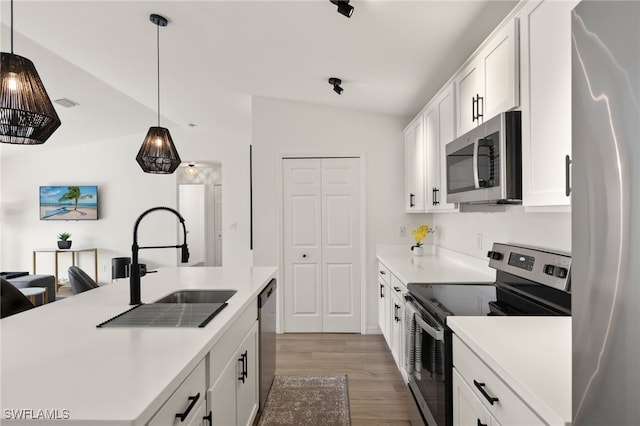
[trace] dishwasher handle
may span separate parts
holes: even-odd
[[[259,295],[258,298],[258,308],[262,308],[268,301],[270,297],[274,296],[274,292],[277,286],[276,280],[274,277],[269,283],[262,291]]]

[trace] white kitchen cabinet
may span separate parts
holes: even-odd
[[[405,187],[406,191],[405,198],[405,208],[407,212],[424,212],[425,208],[425,155],[424,130],[423,117],[419,115],[405,130]]]
[[[256,320],[240,345],[235,351],[233,356],[208,392],[208,399],[212,416],[212,425],[251,425],[258,411],[258,365],[257,361],[258,349],[257,335],[258,331],[258,325]],[[212,363],[215,362],[212,357]]]
[[[522,425],[533,426],[545,424],[512,389],[509,384],[504,381],[481,359],[455,334],[453,340],[453,371],[458,374],[484,409],[502,425]],[[466,421],[475,413],[481,413],[474,404],[474,400],[464,394],[462,399],[454,393],[454,413],[460,413],[459,421]]]
[[[404,294],[406,294],[406,288],[396,277],[392,275],[392,282],[390,290],[391,295],[390,302],[390,333],[391,341],[390,348],[394,359],[398,368],[402,373],[404,370],[404,323],[405,325],[404,317],[405,305]]]
[[[424,115],[426,158],[426,195],[425,208],[427,212],[450,212],[458,210],[455,204],[446,202],[447,187],[446,182],[446,144],[452,141],[455,137],[455,108],[453,84],[449,84],[436,95],[429,104]]]
[[[456,101],[457,136],[461,135],[487,120],[500,113],[519,106],[519,67],[518,20],[514,19],[506,23],[486,40],[483,46],[475,56],[454,77]]]
[[[540,1],[534,0],[526,3],[520,12],[520,29],[522,125],[523,206],[569,206],[572,200],[566,193],[568,165],[566,159],[571,153],[571,110],[571,11],[577,4],[578,0],[562,1]]]
[[[258,410],[258,338],[257,303],[248,306],[239,316],[233,325],[214,346],[209,353],[209,388],[207,392],[208,409],[212,416],[212,425],[251,425]]]
[[[497,421],[484,407],[480,401],[455,369],[453,369],[452,379],[453,397],[453,404],[454,408],[453,415],[453,426],[500,426]]]
[[[377,277],[378,283],[378,325],[388,345],[389,343],[389,338],[390,324],[389,320],[390,316],[390,308],[391,306],[389,301],[391,297],[388,283],[389,271],[383,264],[379,263],[378,273]]]
[[[205,360],[202,360],[162,406],[147,425],[152,426],[163,426],[188,424],[199,425],[204,416],[204,409],[202,403],[205,399],[206,381],[206,373]]]

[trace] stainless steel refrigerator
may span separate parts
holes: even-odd
[[[572,16],[572,240],[573,390],[573,416],[575,425],[638,425],[640,421],[640,1],[582,1],[574,10]]]

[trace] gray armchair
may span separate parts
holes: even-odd
[[[79,293],[93,289],[98,287],[97,283],[87,274],[80,268],[76,266],[70,266],[68,269],[68,274],[71,286],[72,292],[74,295]]]
[[[1,287],[0,288],[0,318],[4,318],[33,308],[34,306],[25,295],[9,282],[3,278],[0,278]]]

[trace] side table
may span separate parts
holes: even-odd
[[[43,295],[42,299],[44,304],[48,303],[47,302],[47,289],[43,287],[28,287],[24,288],[19,288],[19,291],[29,298],[29,299],[34,306],[36,305],[35,296],[39,295]]]
[[[37,249],[33,250],[33,273],[36,274],[37,264],[37,253],[54,253],[55,257],[55,274],[54,272],[56,287],[56,292],[61,286],[59,282],[58,265],[59,267],[59,253],[71,253],[71,265],[76,267],[76,253],[89,252],[93,254],[94,266],[94,280],[98,283],[98,257],[97,248],[77,248],[67,249],[45,248],[43,249]]]

